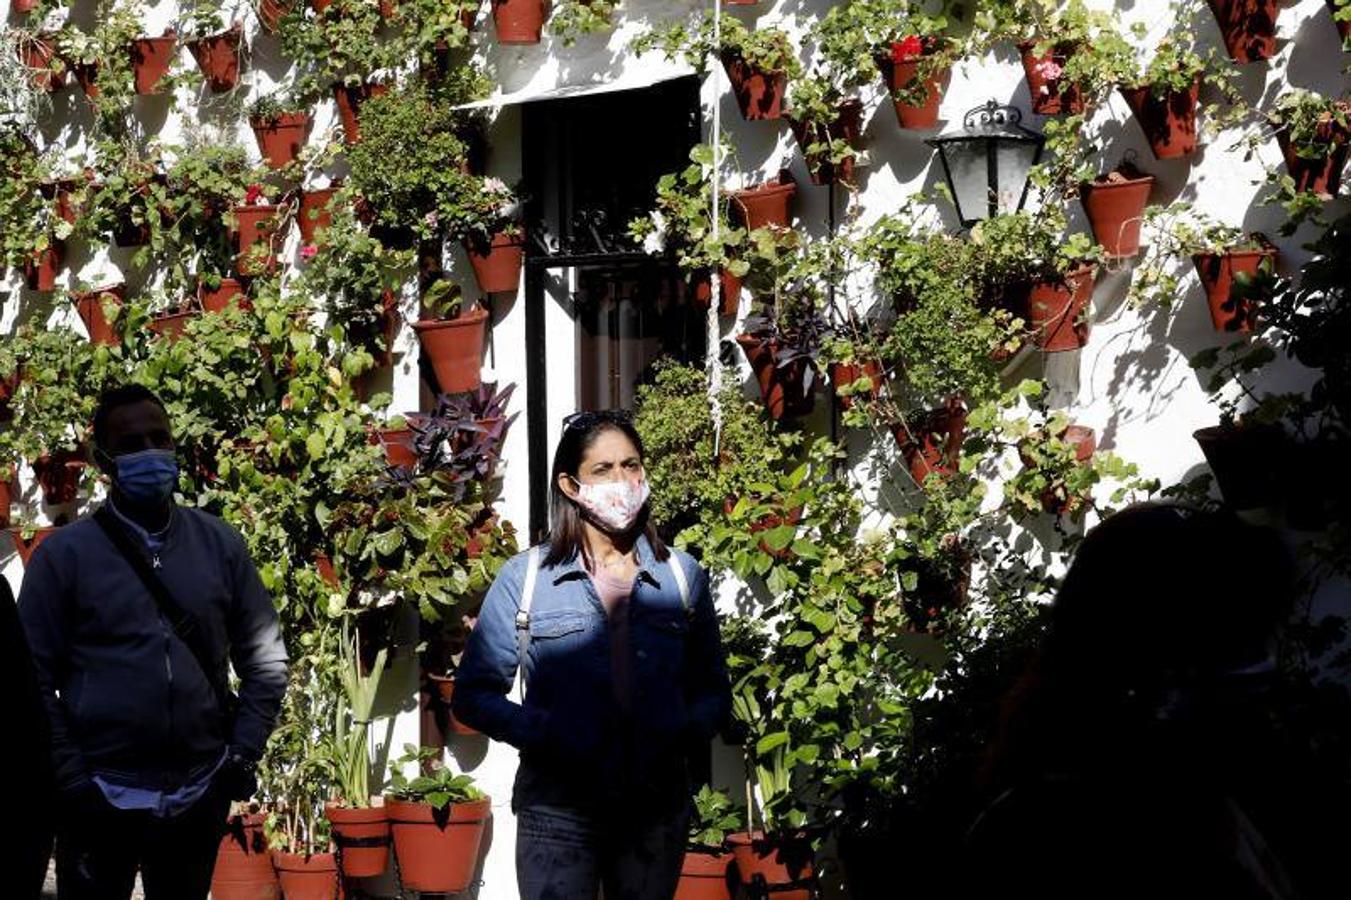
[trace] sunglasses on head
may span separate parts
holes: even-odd
[[[586,411],[574,413],[564,418],[561,424],[565,433],[574,430],[586,430],[600,424],[615,424],[632,425],[633,417],[630,411],[621,409]]]

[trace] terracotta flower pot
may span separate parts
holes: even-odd
[[[719,314],[725,316],[734,316],[738,312],[742,287],[742,279],[726,269],[719,272],[719,291],[720,297]],[[701,308],[707,310],[712,301],[712,280],[708,275],[696,276],[694,284],[694,301]]]
[[[1091,266],[1083,266],[1068,273],[1061,279],[1054,281],[1041,281],[1031,285],[1028,295],[1028,313],[1029,323],[1035,332],[1034,340],[1039,348],[1048,352],[1062,352],[1081,348],[1087,341],[1089,326],[1085,312],[1093,293],[1095,271]]]
[[[861,123],[863,108],[861,101],[852,98],[839,103],[836,119],[825,125],[810,125],[789,116],[790,125],[806,161],[812,183],[820,185],[840,181],[851,184],[853,180],[855,156],[851,154],[837,163],[831,162],[829,152],[808,155],[807,148],[814,143],[825,145],[836,140],[842,140],[852,147],[857,143],[861,132]]]
[[[312,559],[317,573],[323,582],[332,589],[337,590],[342,586],[331,557],[327,553],[315,552]]]
[[[414,444],[416,434],[410,427],[375,429],[371,435],[371,441],[377,444],[383,449],[387,466],[410,470],[416,467],[418,459]]]
[[[22,566],[26,567],[40,543],[55,532],[57,528],[48,526],[35,529],[32,534],[31,538],[25,539],[23,535],[23,528],[11,527],[9,531],[14,544],[16,553]]]
[[[1149,87],[1121,88],[1122,95],[1138,120],[1156,158],[1161,159],[1177,158],[1189,155],[1196,150],[1196,114],[1200,83],[1198,79],[1187,91],[1169,91],[1158,95]]]
[[[0,473],[3,480],[0,480],[0,528],[8,528],[11,522],[11,509],[15,485],[12,472]]]
[[[297,216],[297,224],[303,245],[315,245],[317,242],[316,233],[331,226],[332,218],[330,203],[338,189],[337,186],[302,191]]]
[[[197,294],[200,305],[205,312],[217,313],[224,312],[232,303],[242,309],[250,309],[251,305],[245,295],[243,285],[238,279],[222,277],[219,281],[219,286],[213,289],[207,286],[204,281],[199,280]]]
[[[272,863],[278,877],[283,897],[287,900],[333,900],[344,896],[338,873],[335,854],[330,852],[317,854],[307,857],[303,855],[274,850],[271,854]]]
[[[1093,234],[1107,257],[1117,259],[1135,256],[1140,250],[1140,233],[1143,216],[1155,179],[1152,175],[1142,173],[1134,176],[1116,170],[1091,182],[1084,182],[1080,189],[1080,199],[1089,220]]]
[[[492,0],[492,14],[497,34],[498,42],[502,44],[536,44],[540,42],[546,13],[544,0]]]
[[[523,258],[524,237],[500,233],[493,236],[489,247],[485,250],[473,242],[466,243],[465,247],[479,287],[485,293],[516,293],[519,287]]]
[[[240,65],[240,46],[242,30],[236,22],[230,29],[218,34],[189,41],[186,45],[206,79],[209,90],[215,94],[232,90],[238,84]]]
[[[1235,275],[1255,276],[1263,264],[1269,262],[1274,266],[1278,253],[1277,249],[1269,246],[1256,249],[1227,251],[1223,253],[1195,253],[1192,259],[1206,293],[1213,324],[1218,332],[1247,333],[1251,331],[1257,308],[1256,298],[1233,296],[1234,280]]]
[[[924,81],[925,101],[916,105],[896,98],[897,92],[905,88],[915,79],[920,61],[893,62],[890,58],[883,58],[879,63],[889,95],[892,99],[898,123],[902,129],[926,130],[936,128],[938,121],[941,101],[951,75],[951,67],[946,67],[933,73]]]
[[[341,851],[340,865],[345,878],[375,877],[382,874],[388,866],[390,847],[390,825],[386,809],[379,805],[366,808],[353,808],[329,802],[325,807],[325,813],[332,826],[333,841]]]
[[[32,467],[43,496],[43,502],[48,505],[60,505],[73,502],[77,498],[82,474],[87,464],[81,451],[77,450],[60,450],[43,454],[32,461]]]
[[[65,243],[54,239],[48,247],[36,253],[23,267],[25,282],[29,290],[40,292],[49,292],[55,289],[57,276],[64,262]]]
[[[189,321],[194,319],[201,315],[201,311],[194,309],[187,309],[179,311],[152,316],[146,326],[159,337],[165,338],[171,341],[175,341],[184,336],[184,331]]]
[[[1335,18],[1338,11],[1338,0],[1325,0],[1331,13],[1334,17],[1334,23],[1343,42],[1351,41],[1351,20],[1340,20]]]
[[[350,145],[360,141],[359,113],[361,105],[370,98],[388,94],[389,86],[381,83],[370,83],[358,85],[349,85],[338,83],[333,88],[336,103],[343,130],[345,142]]]
[[[1086,464],[1097,450],[1095,429],[1071,423],[1064,431],[1057,435],[1059,439],[1073,447],[1076,463]],[[1049,485],[1040,496],[1044,511],[1059,514],[1068,514],[1081,504],[1087,501],[1088,497],[1077,497],[1061,496],[1064,491],[1063,485]],[[1020,457],[1025,467],[1031,468],[1036,465],[1035,460],[1020,451]]]
[[[130,51],[133,69],[135,92],[140,95],[149,95],[161,92],[158,84],[162,77],[167,74],[171,67],[177,50],[177,37],[173,33],[158,37],[144,37],[131,40]]]
[[[1348,134],[1330,121],[1319,127],[1319,140],[1332,143],[1332,150],[1324,156],[1313,158],[1301,157],[1290,140],[1288,130],[1283,128],[1276,132],[1276,137],[1285,161],[1288,173],[1294,180],[1298,191],[1310,191],[1326,199],[1334,198],[1339,192],[1343,170],[1348,159]]]
[[[768,226],[789,227],[791,220],[791,202],[796,193],[796,184],[787,170],[782,170],[777,180],[754,188],[732,191],[730,197],[732,211],[749,231]]]
[[[447,818],[439,821],[435,810],[428,804],[408,802],[387,796],[386,803],[403,887],[423,892],[456,893],[466,890],[473,878],[487,821],[491,811],[491,801],[487,798],[473,802],[451,804]]]
[[[762,400],[772,419],[797,418],[810,412],[814,404],[814,395],[805,388],[806,364],[800,361],[781,367],[776,364],[777,340],[748,334],[739,334],[736,339],[746,356],[760,388]]]
[[[54,210],[57,216],[73,226],[78,221],[78,213],[73,196],[83,182],[82,179],[68,178],[52,181],[42,182],[39,186],[40,192],[44,198],[50,201],[54,201]]]
[[[98,345],[115,346],[120,344],[120,338],[108,320],[104,310],[105,303],[113,303],[119,306],[125,301],[126,285],[120,283],[82,292],[71,293],[72,299],[75,303],[77,312],[85,326],[91,342]]]
[[[18,57],[24,66],[30,70],[29,74],[33,84],[37,89],[50,92],[65,86],[66,74],[64,68],[58,68],[59,63],[54,34],[42,33],[19,42],[16,47]]]
[[[1193,435],[1203,453],[1226,503],[1236,509],[1249,509],[1272,505],[1279,494],[1278,478],[1286,462],[1284,455],[1285,436],[1279,427],[1268,425],[1244,425],[1221,426],[1198,429]]]
[[[441,734],[443,745],[447,732],[463,736],[478,735],[478,731],[458,721],[454,716],[451,706],[453,699],[455,681],[453,677],[442,676],[428,673],[427,680],[434,690],[434,695],[430,699],[433,705],[430,711],[437,718],[433,729]]]
[[[332,0],[309,0],[309,5],[314,12],[318,15],[322,15],[332,4]]]
[[[270,33],[276,33],[279,28],[281,21],[294,7],[295,0],[260,0],[258,8],[259,21],[264,31]]]
[[[1046,53],[1038,56],[1035,51],[1037,40],[1025,40],[1017,44],[1028,85],[1032,112],[1049,116],[1081,114],[1084,110],[1084,99],[1079,85],[1066,81],[1058,75],[1051,75],[1064,67],[1065,63],[1078,49],[1075,44],[1063,42],[1051,45]]]
[[[445,393],[458,393],[474,390],[479,387],[488,316],[487,310],[475,307],[463,313],[456,319],[416,321],[413,325],[422,349],[433,371],[440,390]]]
[[[743,885],[752,885],[759,876],[771,890],[775,900],[811,900],[813,875],[811,849],[805,840],[786,838],[767,838],[760,832],[731,834],[728,839],[733,855],[738,876]],[[801,884],[800,891],[792,888]]]
[[[97,82],[99,67],[97,62],[86,64],[72,64],[71,69],[85,96],[90,100],[95,100],[100,96],[101,90]]]
[[[211,900],[281,900],[280,888],[263,831],[264,816],[260,814],[232,817],[218,850],[210,890]]]
[[[17,17],[27,15],[36,7],[38,0],[11,0],[10,5],[11,13]]]
[[[734,855],[725,851],[714,851],[701,848],[688,848],[682,864],[681,876],[673,900],[732,900],[731,886],[729,876],[734,872]]]
[[[829,373],[832,383],[837,391],[837,399],[842,409],[849,410],[856,401],[857,395],[841,396],[838,391],[841,387],[853,384],[862,378],[867,377],[871,385],[867,396],[874,401],[879,396],[883,381],[883,372],[878,360],[867,360],[861,363],[832,363],[829,367]]]
[[[957,471],[964,439],[967,411],[961,403],[955,399],[946,406],[928,411],[908,430],[900,424],[892,425],[893,435],[901,451],[912,479],[921,487],[932,473],[946,479]]]
[[[722,51],[721,58],[733,92],[745,120],[772,120],[781,118],[783,101],[787,86],[787,73],[782,71],[764,71],[754,68],[737,53],[730,51]]]
[[[275,251],[281,240],[279,220],[280,206],[271,204],[237,205],[232,209],[237,222],[235,235],[236,251],[236,269],[240,275],[257,275],[269,271],[276,265]],[[274,251],[260,260],[252,249],[260,244]]]
[[[268,166],[273,169],[280,169],[295,160],[306,142],[311,122],[310,114],[303,112],[293,112],[266,119],[250,118],[250,124],[261,154]]]
[[[1269,59],[1276,51],[1276,21],[1279,10],[1277,0],[1207,0],[1214,14],[1230,57],[1239,64]]]

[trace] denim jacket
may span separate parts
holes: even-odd
[[[621,710],[612,687],[609,626],[601,602],[580,558],[539,570],[530,609],[524,704],[508,698],[518,667],[517,617],[529,553],[518,554],[502,568],[486,597],[456,675],[452,712],[464,723],[522,750],[512,807],[551,806],[583,809],[620,806],[660,813],[678,810],[689,798],[685,762],[688,752],[709,741],[730,712],[730,691],[707,574],[688,554],[672,549],[669,562],[656,562],[646,538],[640,538],[635,550],[639,569],[629,603],[632,700],[630,712]],[[681,565],[689,586],[688,613],[669,564]]]

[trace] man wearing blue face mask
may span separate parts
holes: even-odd
[[[278,714],[286,682],[286,656],[274,608],[239,535],[219,519],[173,502],[179,470],[168,416],[160,400],[142,386],[124,386],[101,396],[94,420],[95,461],[111,481],[110,499],[94,514],[59,530],[35,552],[25,572],[18,604],[49,715],[58,790],[57,882],[60,900],[125,900],[140,870],[147,900],[205,900],[230,801],[249,799],[256,787],[253,770]],[[238,678],[238,696],[229,690],[229,667]]]

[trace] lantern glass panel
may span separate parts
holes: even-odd
[[[940,147],[947,165],[950,185],[953,191],[959,217],[964,224],[988,217],[990,188],[987,149],[987,140],[983,138],[948,140]]]
[[[998,213],[1005,214],[1017,212],[1020,207],[1029,172],[1037,156],[1038,145],[1031,141],[998,140],[995,144],[996,164],[996,192]]]

